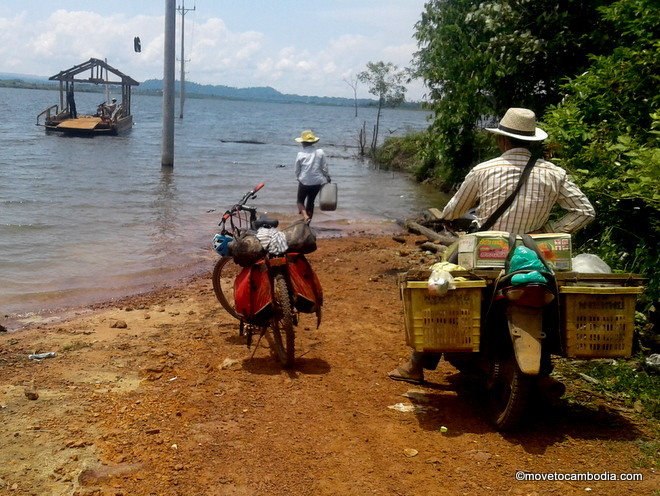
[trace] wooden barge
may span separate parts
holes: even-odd
[[[43,127],[47,130],[72,135],[116,135],[132,128],[133,124],[133,118],[131,112],[131,87],[140,85],[138,82],[99,59],[91,58],[86,62],[75,66],[50,77],[49,80],[58,81],[60,93],[59,104],[52,105],[40,113],[37,117],[37,125]],[[121,87],[121,99],[118,103],[114,98],[109,102],[105,102],[99,105],[94,114],[78,114],[75,101],[75,83]]]

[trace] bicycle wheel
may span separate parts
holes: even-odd
[[[282,274],[277,274],[274,279],[275,316],[272,318],[271,327],[277,358],[285,368],[289,368],[293,366],[295,359],[295,336],[293,322],[293,313],[287,283]]]
[[[240,315],[235,311],[234,292],[233,287],[235,278],[239,274],[241,267],[234,263],[231,257],[222,257],[215,265],[212,277],[213,287],[216,297],[224,309],[235,318],[240,320]],[[227,263],[231,261],[233,263]]]

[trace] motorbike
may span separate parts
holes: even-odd
[[[565,386],[551,377],[554,356],[586,359],[630,356],[633,336],[635,298],[642,290],[642,278],[632,274],[588,274],[557,270],[539,247],[538,238],[528,235],[508,235],[508,254],[503,268],[461,268],[451,272],[452,277],[460,277],[469,281],[455,283],[455,292],[445,296],[431,296],[419,279],[419,273],[407,273],[400,282],[404,304],[407,343],[419,351],[442,352],[446,360],[461,372],[476,375],[485,392],[485,411],[491,423],[500,431],[511,431],[520,426],[529,411],[528,407],[534,398],[559,399],[565,392]],[[417,297],[411,293],[424,288]]]
[[[445,354],[446,360],[461,370],[465,370],[467,361],[472,368],[480,371],[485,386],[487,402],[486,407],[488,417],[498,430],[506,431],[514,429],[521,421],[531,397],[539,390],[545,395],[558,398],[564,394],[563,384],[549,379],[552,371],[551,352],[559,353],[558,287],[552,270],[546,263],[531,238],[523,236],[526,246],[541,263],[532,269],[526,267],[512,269],[509,258],[505,267],[488,286],[485,295],[480,352],[472,356]],[[509,241],[510,254],[515,253],[515,238]],[[534,272],[541,276],[528,281],[524,277]]]
[[[316,249],[316,239],[308,223],[300,221],[280,231],[278,220],[264,216],[257,217],[257,208],[246,204],[265,186],[261,182],[224,213],[219,224],[220,232],[213,237],[213,247],[221,257],[215,265],[212,277],[214,292],[222,307],[240,322],[239,332],[241,336],[246,336],[248,348],[252,345],[253,336],[257,335],[260,339],[265,336],[280,363],[287,369],[295,365],[295,326],[299,325],[299,313],[317,313],[317,329],[321,322],[321,310],[323,303],[323,294],[320,282],[305,255]]]

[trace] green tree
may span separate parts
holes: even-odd
[[[658,147],[660,130],[660,13],[654,0],[621,0],[601,10],[605,19],[612,23],[618,45],[608,55],[593,57],[590,69],[563,86],[564,97],[561,104],[549,108],[544,118],[547,130],[553,140],[554,161],[573,171],[582,187],[594,204],[597,214],[595,221],[579,234],[578,241],[592,253],[597,253],[614,268],[644,274],[649,277],[648,295],[656,301],[660,295],[660,279],[657,268],[660,238],[660,151]]]
[[[419,49],[413,62],[415,75],[422,78],[428,87],[434,119],[430,128],[431,138],[422,158],[423,165],[417,172],[419,179],[444,177],[450,182],[460,182],[468,169],[493,151],[480,142],[478,130],[503,114],[509,106],[526,107],[541,115],[547,106],[560,101],[559,85],[562,79],[576,75],[588,67],[588,53],[600,53],[607,40],[606,29],[602,29],[600,17],[596,15],[596,8],[609,2],[604,0],[498,0],[487,2],[471,0],[430,0],[415,28]]]
[[[370,94],[375,95],[378,99],[378,106],[377,117],[372,140],[371,150],[373,155],[376,149],[379,130],[379,126],[382,109],[385,106],[389,106],[394,107],[404,102],[405,98],[406,89],[403,83],[406,79],[408,73],[404,70],[400,70],[396,65],[380,61],[378,62],[368,62],[366,70],[358,74],[358,80],[368,85]]]

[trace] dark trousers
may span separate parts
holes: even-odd
[[[421,365],[423,369],[430,370],[435,370],[441,358],[442,353],[436,353],[426,352],[424,353],[413,350],[411,354],[411,363],[415,366],[419,366]]]
[[[299,182],[297,196],[297,201],[298,207],[300,211],[305,210],[309,218],[312,218],[314,210],[314,206],[315,200],[317,196],[321,189],[322,185],[304,185]]]

